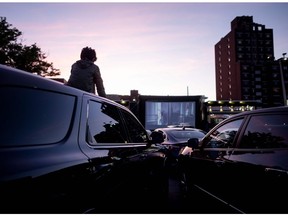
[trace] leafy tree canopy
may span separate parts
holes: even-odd
[[[52,62],[51,64],[45,60],[47,57],[35,43],[29,46],[22,44],[19,38],[23,33],[17,29],[7,22],[5,17],[0,17],[0,64],[8,65],[9,66],[23,70],[28,72],[35,73],[42,76],[51,76],[60,75],[59,69],[55,69]]]

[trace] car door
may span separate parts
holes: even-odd
[[[220,124],[209,132],[200,142],[200,147],[192,150],[190,157],[184,157],[184,168],[186,175],[186,180],[190,188],[196,187],[211,196],[226,203],[227,199],[229,195],[231,188],[235,183],[231,177],[230,170],[233,166],[233,162],[229,158],[236,144],[236,142],[241,126],[244,121],[244,117],[232,119],[224,124]]]
[[[120,112],[123,117],[127,131],[130,142],[129,145],[136,146],[133,150],[129,156],[129,160],[130,166],[132,163],[132,172],[129,172],[128,176],[132,174],[132,178],[128,178],[131,179],[128,187],[138,190],[137,195],[140,191],[142,198],[146,197],[150,202],[156,204],[158,209],[161,206],[158,201],[163,200],[162,205],[167,197],[168,189],[168,179],[166,166],[167,160],[167,150],[161,145],[156,145],[150,146],[149,142],[146,131],[137,118],[134,117],[131,113],[124,109],[120,109]],[[145,147],[142,146],[142,143],[146,143]],[[154,205],[150,204],[151,208]],[[155,142],[154,137],[152,141]],[[134,180],[136,175],[136,181]],[[143,192],[143,187],[145,188]],[[133,189],[133,194],[135,191]]]
[[[275,113],[265,113],[260,115],[254,115],[250,117],[243,133],[239,138],[239,145],[234,150],[229,158],[233,163],[231,174],[235,180],[235,184],[231,189],[230,199],[231,203],[244,211],[248,213],[287,213],[288,209],[285,197],[287,196],[288,188],[288,133],[288,113],[283,113],[279,114]]]
[[[84,99],[84,104],[87,104],[87,108],[83,110],[84,121],[81,121],[83,126],[80,135],[81,139],[80,144],[83,151],[90,159],[91,179],[90,183],[95,194],[95,198],[90,204],[94,212],[102,212],[109,213],[128,211],[136,210],[141,204],[139,197],[144,196],[149,182],[149,178],[151,174],[150,169],[159,167],[161,161],[157,164],[156,160],[150,160],[151,152],[147,151],[147,146],[149,139],[146,131],[133,114],[116,104],[105,101],[99,101],[88,97]],[[160,160],[164,160],[164,157],[160,157],[156,154],[155,158],[161,158]]]

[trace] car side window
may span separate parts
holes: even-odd
[[[133,143],[147,143],[149,138],[144,127],[140,124],[135,117],[126,111],[121,109],[120,110],[125,120],[127,128],[128,128],[128,132],[130,140]]]
[[[241,148],[288,148],[288,115],[278,115],[274,115],[252,116],[245,130],[243,138],[240,145]]]
[[[1,87],[0,92],[1,103],[0,110],[0,129],[1,137],[0,146],[8,146],[41,145],[55,143],[59,142],[64,139],[68,132],[72,121],[76,98],[73,96],[60,93],[31,88],[5,87]]]
[[[234,121],[229,122],[216,129],[207,137],[206,137],[204,141],[203,139],[204,147],[209,148],[221,148],[232,147],[236,135],[243,121],[243,117],[242,119],[238,119]]]
[[[87,126],[86,139],[89,144],[106,143],[127,143],[128,139],[119,110],[116,106],[111,105],[107,103],[102,103],[94,101],[89,101],[88,108]]]

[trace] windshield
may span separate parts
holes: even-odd
[[[174,138],[178,140],[187,140],[191,138],[202,138],[205,134],[199,131],[190,131],[182,130],[180,131],[172,131],[171,133]]]

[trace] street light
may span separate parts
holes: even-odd
[[[284,106],[288,105],[287,104],[287,101],[286,90],[284,78],[282,64],[282,60],[286,60],[286,57],[285,57],[287,53],[283,53],[283,55],[282,53],[283,57],[279,59],[279,65],[281,78],[282,88],[283,94],[283,98]]]

